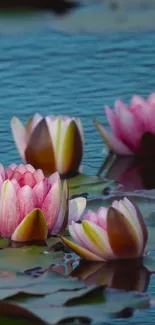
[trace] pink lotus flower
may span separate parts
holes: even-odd
[[[81,224],[74,222],[69,226],[69,231],[75,242],[74,243],[62,237],[63,242],[75,252],[82,257],[88,260],[92,260],[101,261],[119,259],[136,258],[142,256],[144,251],[147,240],[147,230],[140,212],[126,197],[122,201],[114,201],[109,209],[102,207],[96,212],[90,211],[85,215]]]
[[[110,133],[106,130],[102,124],[95,120],[95,124],[100,133],[102,137],[106,142],[108,146],[110,151],[115,153],[119,155],[131,155],[135,154],[148,155],[150,150],[149,150],[152,145],[152,139],[154,142],[154,137],[148,138],[148,135],[153,134],[155,137],[155,93],[153,93],[145,101],[141,96],[134,95],[128,108],[122,101],[118,100],[115,103],[115,107],[114,111],[107,106],[105,106],[106,114],[107,118],[112,130],[112,133]]]
[[[20,165],[12,164],[6,169],[0,164],[0,236],[10,238],[15,241],[45,240],[48,234],[60,234],[72,220],[78,220],[85,209],[86,203],[86,199],[81,197],[72,200],[68,200],[68,188],[66,180],[62,185],[58,172],[52,174],[49,178],[45,178],[42,170],[36,170],[30,165]]]
[[[36,169],[41,168],[45,174],[50,174],[57,171],[62,175],[71,174],[77,172],[81,162],[83,154],[84,138],[82,126],[80,119],[77,118],[48,116],[44,118],[39,114],[35,114],[33,118],[32,118],[25,127],[22,123],[18,118],[14,117],[11,122],[12,133],[18,149],[21,156],[26,162],[32,164]]]

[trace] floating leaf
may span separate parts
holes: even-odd
[[[50,248],[56,245],[56,244],[61,242],[61,241],[60,237],[54,236],[50,237],[46,240],[47,247],[48,246]]]
[[[54,272],[47,272],[49,273],[45,274],[38,278],[34,278],[24,275],[20,275],[22,276],[17,275],[7,279],[0,279],[0,299],[4,299],[18,294],[20,293],[24,293],[30,295],[43,295],[52,293],[56,292],[60,290],[73,290],[83,288],[86,286],[83,283],[76,279],[72,278],[68,278],[63,276],[58,273]]]
[[[0,249],[8,246],[8,240],[6,239],[0,238]]]
[[[116,186],[116,182],[112,181],[107,182],[102,180],[97,176],[89,176],[82,174],[80,174],[68,180],[69,190],[70,197],[73,196],[83,194],[98,194],[100,195],[105,193],[108,188],[109,192],[113,190]]]
[[[85,287],[76,291],[66,291],[64,292],[60,291],[54,294],[47,295],[47,296],[38,300],[38,298],[36,302],[33,300],[34,305],[39,303],[40,304],[54,306],[60,306],[64,305],[68,306],[83,305],[87,305],[91,303],[96,303],[105,301],[104,300],[104,294],[103,296],[104,288],[102,287],[93,285],[95,286]]]
[[[0,251],[0,260],[1,270],[7,270],[19,272],[22,272],[28,269],[39,267],[45,268],[49,267],[52,263],[56,263],[60,262],[63,256],[63,252],[50,253],[46,247],[28,246],[20,248],[6,248]]]
[[[143,309],[149,306],[149,297],[145,294],[141,294],[133,292],[129,292],[114,290],[107,290],[100,286],[98,287],[95,286],[89,289],[84,289],[72,292],[61,292],[61,294],[53,294],[41,299],[33,300],[15,304],[8,302],[1,303],[0,308],[0,314],[13,316],[11,315],[23,316],[32,320],[36,321],[36,319],[41,320],[45,323],[52,324],[57,324],[58,322],[67,321],[74,319],[84,320],[87,321],[102,322],[109,317],[115,317],[118,313],[127,308],[136,309]],[[64,306],[60,306],[60,303],[64,304]],[[89,306],[88,303],[88,298],[89,300]]]

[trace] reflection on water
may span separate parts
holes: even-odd
[[[118,261],[114,262],[104,263],[87,262],[82,260],[76,268],[72,271],[70,275],[82,279],[85,283],[90,285],[95,284],[104,285],[110,288],[131,291],[138,291],[143,292],[147,291],[148,285],[149,285],[150,275],[149,271],[144,267],[141,260],[123,261]]]
[[[106,178],[110,180],[114,180],[123,186],[122,190],[127,191],[146,190],[150,190],[155,188],[155,158],[153,157],[149,158],[143,157],[136,158],[132,157],[117,157],[114,155],[112,155],[108,157],[99,170],[98,175],[102,175],[103,174]]]

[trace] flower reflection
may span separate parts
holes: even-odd
[[[81,260],[78,266],[72,271],[70,275],[74,277],[77,277],[82,280],[88,285],[96,284],[106,286],[110,288],[131,291],[136,291],[143,292],[147,291],[148,285],[149,285],[150,275],[149,271],[144,267],[141,259],[135,260],[114,261],[106,263],[102,262],[98,262],[98,263]]]
[[[123,189],[124,191],[128,191],[146,189],[151,189],[155,188],[155,159],[145,159],[125,157],[118,157],[114,155],[109,155],[99,170],[98,175],[101,176],[101,173],[105,177],[110,180],[113,180],[123,185]]]

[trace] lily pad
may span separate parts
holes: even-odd
[[[44,295],[52,293],[63,290],[75,290],[83,288],[87,287],[86,286],[76,278],[71,278],[63,276],[58,273],[54,272],[49,272],[45,274],[38,278],[34,278],[24,275],[18,276],[20,275],[12,276],[11,278],[5,279],[0,279],[0,300],[5,299],[9,297],[14,296],[18,294],[37,295]]]
[[[22,272],[28,269],[32,269],[38,267],[47,268],[53,263],[57,263],[61,261],[63,257],[63,252],[50,253],[46,247],[28,246],[24,247],[18,248],[6,248],[0,251],[0,264],[1,270],[7,270],[11,271]]]
[[[0,238],[0,249],[8,246],[8,240],[6,239]]]
[[[98,322],[102,322],[110,317],[114,317],[120,312],[126,308],[137,309],[143,309],[149,306],[149,297],[145,294],[141,294],[133,292],[127,292],[115,290],[108,290],[100,286],[98,287],[93,287],[89,289],[84,289],[73,292],[75,293],[65,292],[61,292],[61,294],[56,294],[50,295],[42,299],[28,301],[21,303],[14,303],[6,302],[0,304],[0,314],[4,315],[15,316],[28,318],[35,321],[41,321],[46,324],[56,324],[63,321],[76,320],[76,319],[81,320]],[[89,306],[88,304],[88,297],[91,297],[91,304],[89,299]],[[98,296],[100,296],[100,301],[98,301]],[[62,302],[63,306],[59,306]]]
[[[89,195],[93,195],[93,194],[97,195],[101,195],[105,193],[106,193],[107,189],[110,193],[116,186],[116,182],[112,181],[106,182],[108,181],[104,181],[97,176],[90,176],[82,174],[80,174],[68,180],[69,189],[69,193],[70,197],[77,195],[85,194]]]

